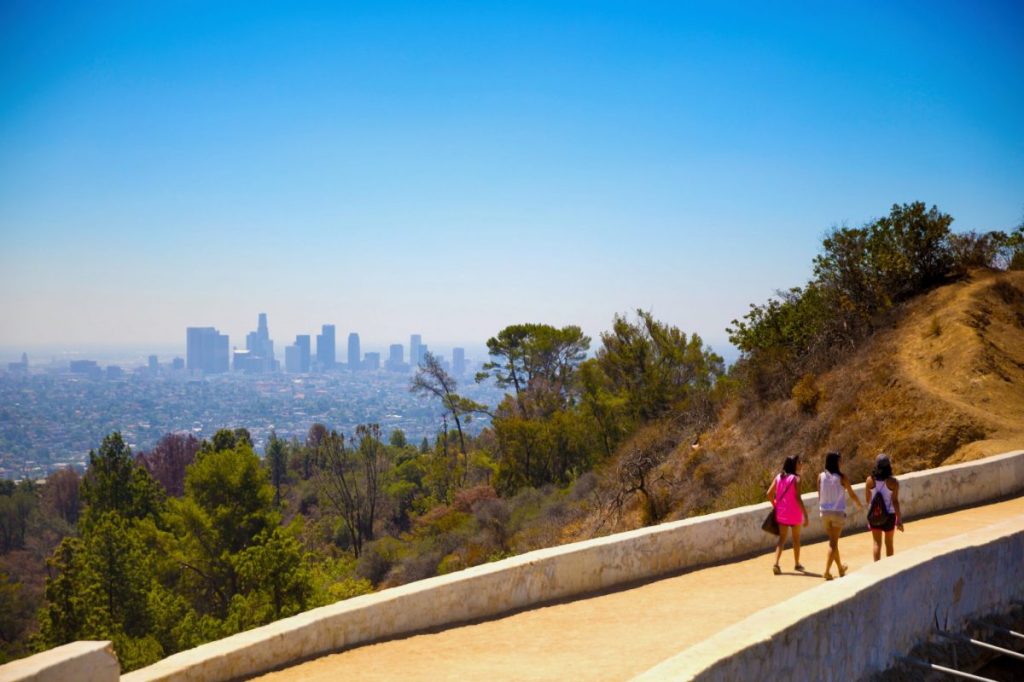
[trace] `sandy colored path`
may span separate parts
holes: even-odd
[[[802,547],[801,560],[809,573],[795,573],[790,549],[782,557],[783,576],[771,575],[772,554],[690,572],[621,591],[535,609],[484,622],[359,647],[257,678],[266,682],[354,679],[365,680],[626,680],[704,638],[761,609],[787,599],[821,583],[827,544],[819,542]],[[905,533],[896,533],[896,552],[994,523],[1024,512],[1024,496],[1010,500],[907,523]],[[839,550],[852,572],[871,561],[871,537],[865,531],[842,538]]]

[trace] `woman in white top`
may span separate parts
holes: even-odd
[[[840,462],[841,456],[839,452],[828,452],[825,458],[825,471],[821,472],[818,480],[819,510],[829,541],[830,548],[824,574],[825,580],[832,580],[831,567],[834,561],[840,577],[846,574],[848,566],[841,563],[838,543],[846,517],[846,494],[863,510],[863,506],[855,494],[847,477],[840,470]]]

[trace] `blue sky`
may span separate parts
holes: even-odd
[[[728,322],[777,290],[806,282],[823,233],[834,224],[858,225],[886,213],[893,203],[923,200],[953,215],[955,230],[1009,229],[1024,218],[1024,12],[1018,3],[690,3],[682,2],[402,3],[64,3],[5,1],[0,13],[0,346],[182,344],[186,325],[217,325],[239,347],[263,311],[279,348],[326,322],[362,335],[364,347],[403,341],[416,331],[432,344],[479,343],[512,322],[578,324],[596,338],[616,314],[641,307],[722,349]]]

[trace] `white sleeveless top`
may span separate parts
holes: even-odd
[[[895,513],[892,501],[892,492],[887,485],[885,481],[875,482],[874,490],[872,494],[872,500],[875,493],[880,493],[885,503],[886,511],[890,513]]]
[[[819,509],[820,513],[831,512],[845,513],[846,507],[846,495],[841,476],[825,471],[819,475]]]

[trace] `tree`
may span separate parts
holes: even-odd
[[[112,510],[126,518],[158,517],[162,504],[162,494],[146,470],[135,462],[127,445],[118,431],[104,437],[98,453],[90,451],[88,469],[82,483],[82,496],[86,506],[86,514],[92,517]]]
[[[417,394],[432,395],[439,399],[447,414],[451,415],[455,423],[459,439],[460,450],[464,459],[464,472],[468,465],[468,457],[462,424],[463,420],[469,421],[473,412],[485,412],[485,407],[461,396],[457,393],[457,381],[446,372],[434,354],[426,351],[424,358],[411,382],[410,391]]]
[[[266,452],[266,459],[270,474],[270,479],[275,491],[274,498],[274,503],[275,507],[279,508],[281,504],[281,487],[287,473],[287,451],[284,442],[277,438],[275,431],[272,430],[268,442]]]
[[[514,396],[522,416],[529,417],[526,392],[532,392],[533,406],[549,412],[562,407],[567,402],[573,374],[586,355],[591,340],[576,326],[567,326],[560,329],[544,324],[520,324],[507,327],[487,341],[489,354],[494,360],[485,364],[475,378],[479,383],[492,377],[500,388],[514,388]],[[554,401],[542,398],[555,397]]]
[[[365,544],[374,538],[375,523],[382,508],[387,477],[390,466],[390,457],[387,448],[380,442],[380,430],[377,424],[357,426],[356,435],[347,448],[343,436],[332,431],[320,444],[319,455],[325,465],[316,471],[318,490],[330,506],[342,519],[348,531],[355,556],[359,557]]]
[[[77,523],[80,511],[80,495],[81,477],[73,468],[62,468],[54,471],[47,477],[43,492],[43,497],[46,504],[52,511],[56,515],[72,526]]]
[[[634,324],[623,316],[615,316],[612,331],[602,334],[602,347],[597,354],[598,364],[616,391],[625,397],[628,408],[637,424],[657,419],[674,410],[683,418],[701,429],[713,420],[715,406],[711,398],[716,383],[724,374],[724,363],[721,357],[711,351],[697,334],[689,336],[677,328],[655,320],[650,312],[637,310],[638,320]]]
[[[24,548],[30,515],[38,508],[38,497],[34,485],[29,481],[24,481],[14,486],[9,487],[10,494],[0,494],[0,554],[4,554],[12,550]]]
[[[138,453],[137,460],[161,486],[168,496],[179,497],[183,495],[186,468],[193,462],[200,447],[200,442],[193,434],[168,433],[161,438],[151,451]]]
[[[223,618],[228,614],[232,598],[240,591],[239,578],[231,557],[252,545],[259,534],[280,522],[273,508],[273,489],[268,481],[267,473],[248,444],[242,441],[231,449],[202,452],[186,474],[185,496],[172,505],[172,525],[177,541],[174,558],[185,571],[184,589],[197,611]]]

